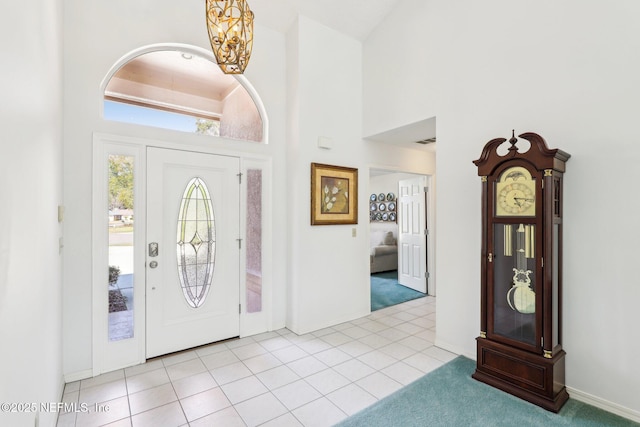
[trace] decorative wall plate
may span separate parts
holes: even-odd
[[[391,201],[395,200],[395,196],[394,193],[388,193],[386,197],[387,201]]]
[[[387,210],[386,209],[386,204],[384,203],[379,203],[378,206],[378,210],[383,211]]]
[[[396,207],[396,206],[395,202],[392,202],[388,203],[388,210],[391,211],[395,211]]]
[[[378,201],[382,202],[383,201],[385,200],[385,196],[384,193],[380,193],[378,196]]]
[[[377,195],[375,194],[371,194],[370,197],[370,201],[374,202],[377,201]]]
[[[376,211],[377,209],[377,204],[375,203],[371,203],[370,206],[370,211]]]
[[[395,221],[396,219],[396,214],[393,212],[392,211],[389,215],[389,220],[391,221]]]
[[[384,212],[386,213],[383,213],[382,217],[383,221],[388,221],[389,216],[388,213]]]

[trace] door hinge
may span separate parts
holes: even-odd
[[[429,235],[429,229],[425,229],[424,232],[425,235]]]
[[[544,259],[545,258],[541,257],[541,267],[544,268]]]
[[[243,183],[242,182],[242,175],[243,175],[242,173],[238,173],[237,175],[239,179],[239,184]]]
[[[241,314],[241,304],[239,304],[239,314]]]
[[[492,262],[493,260],[493,255],[494,254],[490,253],[488,255],[488,262]]]
[[[429,278],[430,277],[430,273],[429,272],[425,272],[425,278]]]
[[[242,243],[242,239],[241,238],[237,238],[239,239],[235,239],[237,240],[239,245],[239,249],[240,249],[242,248],[241,243]]]

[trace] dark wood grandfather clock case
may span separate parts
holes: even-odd
[[[473,378],[512,394],[553,412],[558,412],[569,397],[565,385],[565,352],[562,348],[562,180],[569,154],[558,149],[549,149],[542,137],[534,133],[523,133],[517,138],[512,134],[507,154],[500,155],[497,150],[507,139],[501,138],[493,139],[486,144],[479,159],[474,161],[482,182],[481,316],[481,332],[477,340],[477,365]]]

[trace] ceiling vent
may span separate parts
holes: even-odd
[[[425,145],[434,143],[436,142],[436,138],[434,136],[433,138],[423,139],[424,140],[415,141],[416,143]]]

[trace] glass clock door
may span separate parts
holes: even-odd
[[[523,223],[498,223],[493,225],[493,249],[492,254],[493,274],[492,287],[490,291],[493,307],[492,333],[531,346],[536,346],[536,269],[535,256],[536,252],[535,243],[535,225]]]

